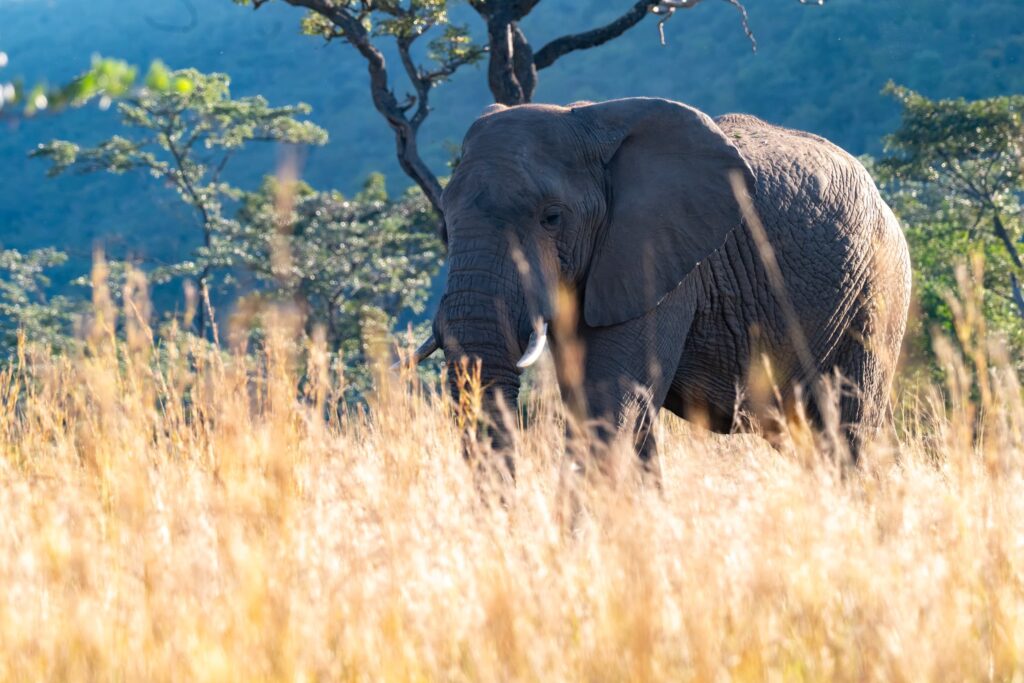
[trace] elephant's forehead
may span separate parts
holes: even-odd
[[[542,191],[535,173],[531,172],[524,158],[498,159],[483,156],[466,159],[459,165],[444,195],[446,210],[474,211],[492,214],[510,213],[525,209],[533,203],[534,197]]]
[[[579,136],[574,134],[562,108],[546,106],[523,106],[501,111],[483,117],[474,124],[464,141],[462,158],[445,193],[445,209],[487,212],[491,214],[502,214],[533,209],[535,204],[543,197],[560,194],[566,181],[582,168],[584,160],[572,152],[576,149],[569,141]]]
[[[496,148],[517,148],[525,153],[542,154],[563,142],[568,131],[564,112],[561,108],[547,107],[528,107],[524,106],[510,109],[482,117],[475,122],[466,137],[465,148],[466,153],[475,148],[490,150]]]

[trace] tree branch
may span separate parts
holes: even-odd
[[[413,131],[417,131],[429,113],[428,98],[432,83],[424,78],[423,74],[413,61],[411,54],[411,48],[416,36],[397,39],[397,45],[400,58],[407,75],[416,92],[416,100],[418,105],[412,118],[409,122]]]
[[[172,123],[164,131],[167,149],[171,154],[177,168],[177,176],[179,187],[183,187],[192,200],[194,207],[198,210],[201,219],[203,235],[203,242],[206,249],[210,249],[212,242],[212,234],[211,217],[204,198],[201,198],[190,177],[184,153],[173,144],[171,135]],[[198,277],[200,289],[204,296],[208,296],[208,290],[211,267],[207,260]],[[208,320],[204,306],[201,303],[198,307],[198,329],[199,335],[205,338]]]
[[[555,63],[561,57],[574,51],[593,48],[601,45],[620,36],[645,18],[652,8],[659,4],[660,0],[638,0],[628,11],[613,21],[604,26],[581,33],[563,36],[553,40],[536,52],[534,56],[534,64],[538,70],[546,68]]]
[[[993,208],[993,227],[996,234],[1002,242],[1011,259],[1018,269],[1024,268],[1013,241],[1001,220],[998,209]]]
[[[285,0],[286,4],[311,10],[331,21],[342,33],[347,41],[365,58],[370,79],[371,94],[375,107],[385,118],[395,133],[398,159],[403,171],[420,187],[439,215],[442,188],[437,178],[419,156],[416,139],[417,125],[406,117],[407,106],[403,108],[389,86],[389,76],[384,55],[372,42],[370,34],[357,17],[344,7],[335,6],[330,0]],[[421,101],[420,108],[425,105]]]
[[[474,62],[483,54],[483,50],[474,50],[464,55],[445,62],[440,68],[424,73],[423,78],[433,84],[434,84],[451,76],[461,67]]]

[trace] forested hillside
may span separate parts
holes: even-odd
[[[537,100],[558,102],[635,95],[663,96],[686,101],[715,114],[741,110],[827,136],[855,153],[880,151],[882,136],[896,127],[898,107],[879,93],[889,78],[934,97],[963,96],[972,98],[1024,91],[1024,8],[1018,0],[937,3],[932,0],[830,0],[823,8],[773,0],[746,1],[760,49],[753,54],[734,9],[724,2],[707,3],[673,18],[666,26],[668,45],[661,47],[653,18],[604,47],[568,57],[542,73]],[[313,119],[330,131],[331,143],[308,154],[302,174],[315,186],[354,191],[371,170],[385,171],[394,190],[408,184],[394,160],[392,135],[369,103],[364,65],[347,45],[300,36],[297,27],[301,12],[275,3],[254,12],[223,0],[156,0],[144,4],[117,0],[0,0],[0,47],[11,56],[7,74],[59,81],[84,70],[95,52],[141,64],[160,58],[171,66],[230,73],[235,95],[263,94],[274,104],[303,100],[313,105]],[[162,192],[142,178],[101,176],[45,178],[46,164],[25,157],[38,143],[57,137],[90,142],[113,132],[113,115],[93,108],[7,125],[0,134],[0,244],[20,248],[54,244],[71,253],[67,274],[83,272],[92,245],[101,239],[115,255],[130,251],[160,262],[180,255],[188,243],[180,225],[184,210],[172,193]],[[434,96],[434,112],[420,139],[427,159],[441,173],[451,146],[489,99],[483,67],[465,69]],[[536,41],[606,21],[628,4],[623,0],[546,0],[528,19],[526,31]],[[233,160],[228,174],[241,187],[252,187],[276,166],[274,150],[260,149]]]

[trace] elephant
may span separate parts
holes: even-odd
[[[715,118],[674,100],[638,97],[567,105],[490,105],[466,132],[459,162],[442,194],[443,227],[448,247],[448,279],[433,322],[433,334],[416,353],[417,362],[440,348],[449,363],[465,358],[478,359],[487,393],[484,410],[494,416],[500,405],[517,406],[521,372],[549,341],[563,395],[598,429],[601,444],[623,428],[632,429],[641,465],[657,469],[657,447],[650,427],[661,408],[722,434],[757,427],[770,434],[768,402],[784,414],[804,399],[810,423],[823,427],[828,410],[811,400],[816,386],[836,377],[838,420],[853,459],[891,416],[890,394],[908,314],[911,280],[909,252],[900,225],[859,160],[817,135],[775,126],[749,115],[731,114]],[[563,372],[558,359],[571,338],[582,350],[577,373]],[[554,325],[566,306],[577,312],[568,325]],[[768,398],[755,380],[767,373],[772,386]]]

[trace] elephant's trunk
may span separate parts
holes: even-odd
[[[472,366],[479,361],[484,417],[495,446],[501,448],[508,446],[510,441],[504,415],[500,412],[500,403],[509,411],[516,411],[520,382],[516,362],[523,354],[531,329],[525,307],[521,278],[511,258],[496,252],[492,240],[475,242],[462,240],[449,254],[449,275],[437,318],[436,331],[449,365],[449,385],[456,402],[462,390],[456,369],[465,358]]]

